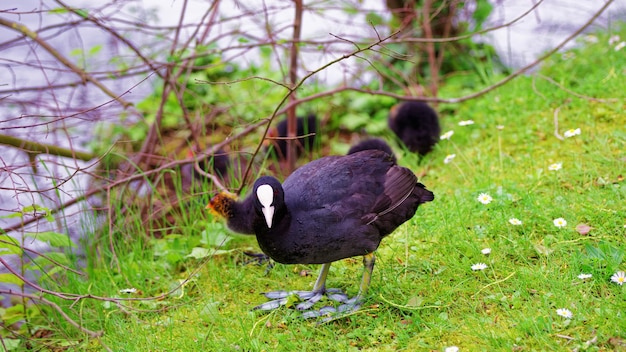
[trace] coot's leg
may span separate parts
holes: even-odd
[[[364,269],[361,282],[359,287],[359,291],[357,295],[353,298],[349,299],[346,303],[338,308],[338,311],[353,311],[358,310],[366,293],[369,288],[374,267],[375,263],[375,255],[373,252],[363,256],[363,261]]]
[[[330,288],[327,289],[325,284],[331,263],[323,264],[319,275],[311,291],[276,291],[264,293],[266,297],[272,300],[257,306],[252,309],[255,310],[272,310],[288,303],[290,295],[296,295],[303,302],[296,305],[297,310],[307,310],[320,300],[325,295],[330,299],[339,302],[346,302],[349,298],[340,289]],[[311,312],[314,316],[320,316],[319,311]],[[313,316],[305,315],[307,318]]]

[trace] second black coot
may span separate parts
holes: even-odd
[[[391,156],[394,162],[396,162],[396,158],[391,148],[384,140],[377,138],[369,138],[371,139],[366,139],[352,146],[349,150],[347,154],[353,154],[360,151],[367,150],[380,150],[386,153]]]
[[[406,101],[393,107],[389,115],[388,122],[389,127],[399,138],[410,151],[418,153],[423,156],[431,151],[440,138],[441,130],[437,113],[427,104],[423,102]]]
[[[343,156],[329,156],[311,162],[299,168],[282,183],[270,176],[264,176],[256,180],[251,194],[242,203],[220,194],[213,198],[207,207],[227,218],[227,224],[232,230],[247,233],[252,230],[256,235],[260,248],[275,261],[286,264],[323,264],[321,272],[311,292],[296,291],[305,302],[298,305],[298,309],[307,310],[325,294],[342,297],[325,288],[326,279],[331,263],[338,260],[355,256],[364,256],[364,271],[358,295],[341,306],[346,310],[357,310],[369,285],[374,264],[374,253],[383,238],[391,233],[399,226],[414,216],[419,205],[434,200],[434,195],[421,184],[411,170],[398,166],[388,153],[378,150],[366,150]],[[273,300],[255,308],[259,309],[272,309],[286,303],[290,292],[278,291],[265,295]],[[320,312],[309,312],[309,316],[317,316]]]
[[[301,137],[295,139],[296,147],[296,157],[299,157],[304,152],[309,152],[313,150],[316,139],[317,127],[317,118],[315,114],[311,114],[306,117],[298,117],[296,120],[296,137]],[[274,155],[280,160],[286,160],[287,156],[287,140],[283,138],[288,136],[287,129],[287,120],[283,120],[277,125],[275,129],[271,129],[268,134],[268,138],[278,138],[271,140],[272,148],[269,152]]]

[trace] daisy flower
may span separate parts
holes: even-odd
[[[474,271],[478,271],[483,270],[487,268],[487,264],[483,263],[472,264],[471,269]]]
[[[608,43],[610,45],[612,45],[618,42],[619,40],[620,42],[620,36],[618,35],[614,35],[610,37]]]
[[[582,273],[578,275],[578,278],[582,280],[584,280],[588,279],[592,277],[592,274],[590,274]]]
[[[611,281],[616,283],[620,285],[623,285],[626,281],[626,273],[622,271],[618,271],[611,277]]]
[[[485,255],[490,255],[491,251],[491,248],[485,248],[481,250],[481,253]]]
[[[449,131],[440,136],[441,141],[442,140],[446,139],[447,140],[451,139],[450,138],[454,133],[454,131],[450,130],[452,131]]]
[[[563,218],[557,218],[553,220],[553,223],[556,227],[561,228],[566,226],[567,225],[567,221]]]
[[[598,43],[598,39],[597,36],[591,35],[587,35],[583,37],[584,40],[589,43]]]
[[[575,129],[570,129],[564,132],[564,137],[569,138],[574,136],[582,134],[581,133],[580,127]]]
[[[522,225],[522,221],[516,218],[512,218],[508,220],[510,224],[517,226]]]
[[[456,154],[451,154],[447,155],[444,159],[444,164],[447,164],[451,162],[456,156]]]
[[[485,193],[481,193],[477,198],[478,201],[483,204],[489,204],[493,199],[490,195]]]
[[[548,166],[548,170],[553,171],[557,171],[561,169],[562,167],[562,163],[555,163]]]
[[[557,315],[567,319],[571,319],[573,317],[573,313],[568,309],[564,308],[560,308],[556,310]]]
[[[462,120],[464,121],[459,121],[458,124],[460,126],[466,126],[474,124],[474,121],[472,120]]]

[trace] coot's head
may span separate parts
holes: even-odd
[[[233,204],[236,200],[235,196],[225,192],[222,192],[217,194],[211,199],[209,203],[206,207],[214,215],[220,216],[229,219],[232,215],[232,210]]]
[[[284,206],[284,192],[281,183],[276,178],[269,176],[263,176],[256,180],[254,185],[253,194],[255,202],[255,208],[257,215],[262,216],[265,221],[266,227],[271,229],[276,222],[275,219],[281,216]]]

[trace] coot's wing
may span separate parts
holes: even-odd
[[[412,171],[404,167],[394,166],[388,170],[385,176],[384,188],[382,194],[378,195],[369,215],[374,215],[374,218],[368,220],[368,225],[374,221],[380,216],[382,216],[392,211],[402,204],[413,192],[417,183],[417,178]]]
[[[323,208],[347,208],[346,211],[354,211],[364,214],[370,210],[382,188],[386,172],[394,165],[391,157],[387,153],[377,150],[368,150],[345,156],[331,156],[318,159],[299,168],[282,183],[285,191],[285,202],[291,210],[309,210]]]

